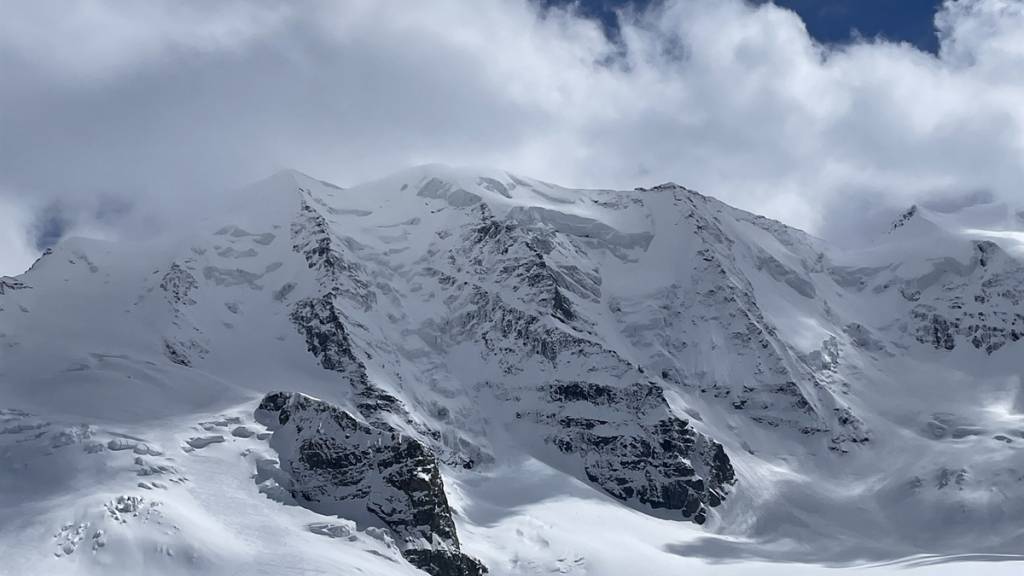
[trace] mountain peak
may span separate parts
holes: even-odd
[[[256,185],[263,183],[275,184],[290,188],[294,186],[302,187],[306,187],[314,183],[342,191],[342,187],[327,181],[319,179],[299,170],[292,168],[284,168],[275,172],[268,177],[257,182]]]
[[[908,209],[901,213],[891,226],[891,232],[907,225],[919,212],[919,207],[915,204],[908,208]]]
[[[282,170],[181,222],[167,242],[70,241],[20,278],[0,278],[0,395],[0,450],[15,466],[0,467],[4,517],[25,517],[28,529],[0,534],[0,546],[19,550],[10,573],[32,573],[32,562],[49,562],[46,573],[140,572],[146,549],[162,545],[161,561],[220,566],[205,542],[263,541],[238,551],[239,571],[286,560],[303,573],[335,571],[412,575],[408,563],[434,575],[477,576],[484,560],[501,568],[516,558],[503,536],[521,529],[539,567],[560,568],[581,522],[568,506],[584,505],[601,547],[613,548],[625,529],[670,534],[645,552],[656,555],[681,534],[705,538],[694,526],[667,531],[665,521],[688,521],[753,543],[784,531],[814,547],[834,534],[865,550],[884,531],[896,556],[918,553],[924,536],[951,553],[970,552],[975,534],[991,531],[993,551],[1020,549],[1024,486],[1004,470],[1022,468],[1019,422],[988,406],[1016,385],[1024,319],[1014,312],[1024,300],[1024,270],[1014,253],[971,238],[946,213],[915,205],[899,214],[888,242],[849,254],[794,229],[669,182],[640,192],[567,188],[497,170],[425,165],[341,190],[296,170]],[[606,573],[595,545],[569,570]],[[865,485],[854,500],[834,486]],[[551,529],[521,519],[537,513]]]
[[[930,211],[914,204],[901,213],[893,222],[888,232],[890,236],[897,235],[902,239],[913,237],[933,236],[947,231],[946,227],[943,219]]]
[[[684,187],[679,185],[674,182],[669,181],[655,186],[650,189],[655,190],[660,190],[679,189]]]
[[[634,191],[659,191],[682,190],[689,192],[692,192],[685,187],[671,181],[670,181],[653,186],[649,188],[640,187],[636,187]]]

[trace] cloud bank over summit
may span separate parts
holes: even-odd
[[[278,168],[294,167],[346,186],[425,161],[492,166],[575,187],[633,187],[671,180],[822,235],[856,229],[857,215],[965,193],[1011,201],[1021,193],[1024,137],[1024,3],[1020,0],[964,0],[946,3],[934,20],[941,48],[937,57],[908,45],[870,39],[837,48],[814,43],[797,14],[770,4],[756,6],[737,0],[669,0],[642,11],[621,11],[619,37],[610,42],[599,24],[571,10],[546,9],[522,0],[407,2],[152,2],[128,5],[102,0],[74,4],[42,0],[29,3],[4,3],[0,26],[0,164],[0,274],[18,273],[38,252],[39,214],[58,213],[68,219],[65,232],[137,237],[172,227],[180,215],[219,190],[263,177]]]

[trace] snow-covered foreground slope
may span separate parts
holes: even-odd
[[[0,281],[0,574],[328,574],[631,573],[642,563],[645,573],[817,573],[829,567],[874,573],[911,568],[950,574],[974,569],[1015,573],[1024,535],[1024,393],[1021,388],[1024,284],[1020,222],[999,206],[969,207],[954,215],[915,208],[895,217],[893,229],[867,250],[839,251],[806,234],[671,184],[631,191],[571,190],[498,171],[426,166],[345,190],[290,171],[226,196],[220,208],[198,214],[173,237],[141,246],[69,238],[20,277]]]

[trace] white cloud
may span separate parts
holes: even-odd
[[[3,2],[3,16],[0,20],[0,46],[26,58],[26,62],[56,76],[78,81],[101,80],[135,66],[149,64],[178,50],[183,57],[194,51],[224,51],[240,49],[247,43],[272,31],[287,15],[286,4],[232,0],[220,2],[113,2],[105,0],[84,0],[70,3],[57,0],[35,0],[31,2]]]
[[[25,223],[31,219],[30,213],[23,209],[11,199],[0,195],[0,276],[16,274],[27,269],[38,255],[37,251],[32,247],[26,232]]]
[[[1024,19],[1024,5],[1018,0],[973,0],[954,2],[947,0],[944,10],[937,15],[936,22],[942,45],[942,58],[950,64],[974,67],[990,76],[992,80],[1007,80],[1013,83],[1016,78],[1003,76],[1003,72],[1016,72],[1019,77],[1020,66],[1024,64],[1024,45],[1021,41],[1021,24]]]
[[[132,198],[137,217],[173,218],[182,196],[193,198],[291,166],[346,185],[423,161],[495,166],[570,185],[630,187],[674,180],[746,208],[827,234],[838,212],[847,224],[866,202],[902,205],[938,193],[990,191],[1002,199],[1017,200],[1024,177],[1024,0],[964,0],[946,3],[936,20],[943,49],[937,58],[904,44],[868,41],[833,50],[815,44],[796,14],[769,4],[756,7],[738,0],[670,0],[645,13],[623,12],[621,46],[608,43],[595,23],[563,9],[543,13],[526,0],[324,1],[297,4],[264,0],[222,3],[157,1],[128,6],[108,0],[69,4],[46,1],[5,4],[0,31],[0,65],[5,71],[0,103],[0,184],[28,191],[37,199],[92,206],[81,198],[116,195]]]

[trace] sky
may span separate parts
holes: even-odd
[[[20,273],[45,247],[70,234],[137,242],[172,230],[220,191],[257,180],[285,167],[346,186],[425,162],[494,167],[566,185],[629,188],[673,181],[825,237],[854,237],[870,217],[893,214],[912,203],[968,196],[1014,202],[1024,197],[1024,0],[845,0],[669,0],[609,3],[526,0],[310,0],[298,3],[275,0],[153,0],[139,4],[107,0],[0,0],[0,275]]]
[[[880,38],[911,43],[923,51],[937,53],[939,46],[934,24],[934,16],[942,5],[942,0],[774,0],[776,5],[793,10],[801,17],[810,35],[820,43],[834,45],[846,43],[862,38]],[[583,0],[578,3],[581,13],[599,21],[611,37],[618,34],[617,11],[630,4],[645,9],[652,4],[652,0]],[[572,0],[546,0],[546,5],[564,6],[572,4]],[[756,0],[757,3],[765,3],[770,0]]]

